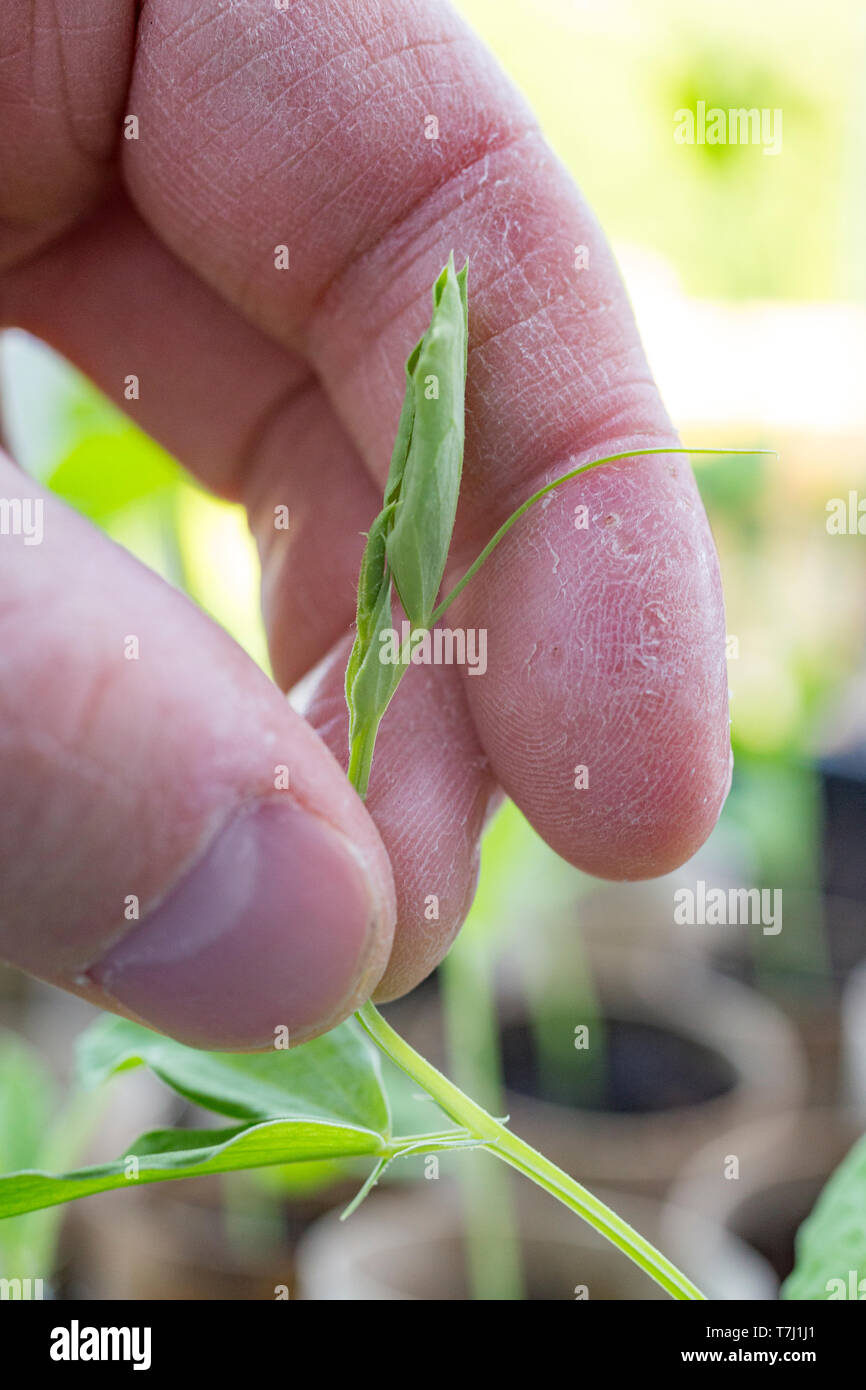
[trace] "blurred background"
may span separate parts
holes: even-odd
[[[615,244],[654,371],[686,445],[774,448],[779,455],[694,460],[720,553],[726,598],[735,778],[719,827],[697,857],[671,877],[635,885],[602,884],[559,863],[509,805],[485,840],[479,895],[461,939],[437,975],[385,1012],[413,1043],[664,1248],[712,1297],[774,1298],[793,1261],[793,1234],[866,1119],[866,538],[828,531],[828,503],[866,497],[866,13],[856,0],[829,0],[819,9],[787,0],[695,6],[693,0],[465,0],[459,5],[533,103],[552,144],[580,183]],[[664,1296],[622,1257],[484,1156],[454,1154],[406,1159],[339,1231],[333,1213],[357,1188],[360,1172],[326,1163],[107,1195],[62,1211],[0,1223],[0,1275],[50,1267],[56,1297],[270,1298],[278,1284],[305,1298],[608,1298]],[[13,332],[0,339],[0,377],[6,433],[21,464],[205,608],[266,669],[255,550],[239,510],[211,499],[72,369],[35,340]],[[7,970],[0,980],[0,1169],[64,1166],[116,1155],[140,1130],[189,1119],[189,1109],[144,1072],[122,1078],[102,1101],[75,1097],[68,1080],[72,1042],[94,1011]],[[676,925],[673,892],[697,884],[782,889],[784,929]],[[674,111],[706,105],[783,110],[783,150],[674,142]],[[422,1103],[407,1090],[400,1100],[415,1131]]]

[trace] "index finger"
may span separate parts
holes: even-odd
[[[427,320],[430,283],[451,249],[473,263],[466,462],[455,561],[469,560],[502,518],[540,482],[595,454],[674,443],[675,436],[649,374],[618,272],[599,228],[511,86],[462,22],[445,6],[384,0],[291,6],[265,15],[256,4],[221,6],[205,0],[151,0],[142,27],[130,98],[146,135],[124,149],[124,175],[141,212],[175,250],[262,327],[309,358],[371,474],[382,481],[399,412],[404,354]],[[604,469],[573,485],[514,530],[460,602],[459,620],[487,630],[488,668],[484,680],[465,680],[479,734],[498,778],[549,842],[566,857],[595,873],[635,877],[668,870],[694,850],[715,822],[728,785],[730,765],[721,591],[713,543],[690,471],[673,455]],[[587,506],[587,527],[574,527],[577,503]]]

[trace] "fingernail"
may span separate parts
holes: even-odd
[[[226,1050],[260,1049],[273,1044],[277,1029],[288,1028],[291,1043],[329,1026],[367,996],[384,969],[389,935],[388,903],[379,901],[361,861],[347,841],[327,824],[289,801],[254,802],[231,821],[167,898],[86,973],[111,999],[150,1026],[196,1047]]]

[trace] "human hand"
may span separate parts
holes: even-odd
[[[602,877],[646,877],[674,868],[697,848],[717,820],[730,770],[721,588],[710,531],[689,469],[675,453],[607,466],[564,488],[515,527],[449,614],[449,625],[487,630],[487,673],[477,679],[454,667],[412,667],[383,722],[366,809],[345,781],[346,712],[341,690],[363,534],[377,510],[402,397],[404,356],[429,318],[429,286],[450,251],[472,263],[466,461],[451,567],[457,576],[506,515],[543,481],[601,453],[677,443],[648,371],[615,264],[594,219],[491,57],[448,8],[431,0],[244,0],[86,0],[73,23],[44,0],[23,8],[5,1],[0,26],[0,324],[28,327],[80,366],[216,493],[245,502],[262,553],[264,602],[274,673],[283,690],[320,664],[305,724],[273,684],[197,608],[47,495],[42,545],[0,534],[0,955],[26,970],[200,1047],[263,1048],[284,1025],[296,1042],[332,1026],[372,993],[384,1000],[413,987],[444,954],[471,903],[482,820],[500,785],[560,855]],[[0,460],[0,497],[43,497],[37,485]],[[122,399],[127,375],[139,377],[140,399]],[[274,507],[289,507],[289,530],[274,528]],[[575,789],[575,766],[588,768],[589,787]],[[425,920],[428,897],[438,898],[439,921]],[[274,786],[278,767],[289,768],[288,790]]]

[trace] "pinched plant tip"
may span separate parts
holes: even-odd
[[[392,582],[412,627],[428,629],[446,564],[455,519],[461,479],[464,444],[465,387],[468,347],[468,262],[456,273],[453,252],[433,286],[433,309],[430,325],[407,359],[405,394],[383,499],[383,505],[368,534],[359,577],[355,639],[346,672],[346,695],[350,717],[350,779],[365,796],[377,729],[405,669],[405,663],[382,663],[379,634],[392,628]]]
[[[394,506],[386,533],[386,551],[395,587],[411,624],[428,628],[445,567],[455,520],[462,473],[464,442],[465,389],[468,354],[468,263],[456,274],[452,255],[433,287],[433,311],[430,326],[407,361],[405,398],[384,496],[384,507]]]

